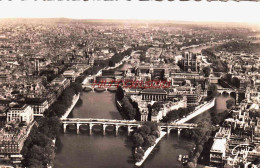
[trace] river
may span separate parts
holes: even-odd
[[[134,167],[131,149],[132,143],[127,136],[125,130],[119,130],[120,134],[116,137],[111,133],[104,136],[97,132],[90,136],[87,134],[76,135],[75,133],[65,134],[61,134],[60,138],[63,145],[60,151],[56,155],[54,166],[56,168],[95,168],[116,167],[125,168]],[[81,99],[73,110],[69,117],[77,117],[81,118],[85,117],[96,118],[122,119],[114,104],[115,94],[108,92],[96,93],[98,92],[82,92],[80,98]],[[163,138],[152,153],[147,159],[142,167],[145,168],[172,167],[173,165],[177,168],[182,166],[177,160],[178,154],[188,154],[194,145],[190,140],[178,137],[176,133],[171,133],[170,136]],[[217,99],[217,108],[220,112],[225,110],[225,99],[221,97]],[[193,122],[197,122],[202,118],[209,116],[208,111],[201,116],[195,118]]]
[[[59,138],[60,138],[62,145],[61,149],[56,154],[54,164],[54,168],[111,168],[115,167],[122,168],[130,168],[135,166],[132,157],[132,141],[127,136],[125,131],[119,128],[119,136],[116,137],[111,133],[104,136],[97,132],[90,136],[87,134],[76,135],[75,133],[65,134],[61,134]],[[73,110],[69,117],[80,118],[93,118],[122,119],[122,118],[117,110],[115,103],[115,94],[108,92],[96,93],[98,92],[82,92],[79,101]],[[147,159],[142,166],[144,168],[155,168],[162,167],[166,168],[169,167],[180,168],[183,166],[177,160],[179,154],[188,154],[191,150],[193,146],[193,141],[177,136],[177,133],[171,133],[170,135],[162,139],[151,154]],[[221,112],[225,110],[225,98],[219,97],[217,100],[216,107],[212,109]],[[194,118],[192,122],[198,122],[203,118],[211,116],[209,111]],[[131,66],[130,64],[126,63],[116,69],[124,70]],[[199,50],[209,47],[207,46],[200,46]],[[191,51],[196,52],[194,47]]]
[[[202,51],[201,50],[211,47],[215,46],[216,45],[211,45],[213,46],[209,45],[202,46],[204,45],[196,47],[195,47],[187,49],[182,50],[185,51],[189,51],[194,53],[198,53]]]
[[[103,136],[97,132],[90,136],[86,134],[77,135],[73,133],[69,134],[61,134],[60,138],[63,145],[62,149],[56,155],[54,166],[56,168],[93,168],[116,167],[124,168],[134,167],[131,150],[132,144],[123,130],[120,130],[120,135],[116,137],[112,134]],[[68,117],[81,117],[121,119],[121,117],[114,103],[114,93],[106,92],[99,93],[95,92],[88,92],[90,93],[83,92],[80,97],[82,102],[81,102],[73,109],[72,114]],[[192,147],[192,142],[183,138],[178,138],[176,133],[173,133],[169,136],[162,139],[153,152],[147,159],[142,167],[156,168],[160,166],[165,167],[170,167],[175,164],[177,168],[182,166],[177,160],[177,158],[180,153],[184,154],[188,154]]]

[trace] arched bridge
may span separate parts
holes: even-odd
[[[115,129],[116,136],[118,134],[118,130],[121,126],[123,127],[127,127],[128,136],[132,130],[132,128],[136,128],[140,127],[145,123],[143,122],[142,122],[134,120],[123,120],[103,119],[99,119],[85,118],[87,119],[79,118],[68,118],[66,119],[62,119],[61,121],[63,125],[64,134],[65,132],[66,134],[67,126],[70,125],[76,125],[77,129],[77,134],[81,133],[80,132],[80,129],[79,131],[81,125],[87,125],[89,128],[89,132],[91,136],[92,132],[92,127],[96,125],[101,125],[102,127],[103,135],[105,135],[107,125],[108,126],[113,126]],[[197,127],[197,124],[183,123],[180,124],[176,123],[159,123],[159,129],[163,131],[167,131],[168,135],[172,129],[177,129],[179,134],[182,129],[193,129]]]

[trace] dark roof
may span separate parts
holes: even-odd
[[[167,94],[167,92],[165,90],[161,89],[154,89],[148,88],[150,89],[145,89],[140,92],[143,93],[152,93],[163,94]]]

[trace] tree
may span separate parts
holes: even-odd
[[[232,78],[232,74],[226,74],[223,79],[229,83],[231,83]]]
[[[111,60],[109,60],[109,64],[108,62],[109,67],[114,67],[115,65],[115,63]]]
[[[235,103],[234,99],[230,99],[226,101],[226,105],[227,109],[231,109],[234,105]]]
[[[149,126],[145,125],[144,125],[138,129],[138,131],[141,135],[145,136],[143,135],[149,135],[151,132],[151,128]]]
[[[209,77],[211,69],[209,68],[211,67],[206,66],[208,67],[204,67],[203,70],[203,72],[205,77]]]
[[[75,90],[73,91],[77,94],[81,92],[82,90],[82,85],[79,83],[75,83],[77,82],[73,83],[72,82],[71,87]]]
[[[50,138],[53,139],[57,136],[60,130],[61,123],[60,122],[59,118],[55,117],[51,117],[49,118],[41,118],[39,122],[39,127],[38,127],[40,132],[41,132]]]
[[[118,101],[121,101],[124,97],[124,92],[121,86],[120,85],[117,89],[116,93],[116,97]]]
[[[139,133],[134,133],[133,138],[134,143],[136,147],[139,147],[143,145],[144,141],[144,140],[141,134]]]
[[[58,117],[60,117],[66,112],[67,108],[64,104],[56,103],[54,103],[56,104],[52,106],[53,110]]]
[[[132,120],[134,119],[136,114],[136,110],[130,102],[128,98],[124,97],[122,100],[122,107],[123,111],[127,117],[131,120]]]
[[[140,62],[145,62],[146,58],[145,54],[142,53],[140,56]]]
[[[218,94],[217,87],[215,84],[211,84],[209,88],[209,89],[211,92],[212,93],[208,96],[214,97]]]
[[[237,77],[233,77],[231,80],[231,84],[237,88],[241,87],[240,86],[240,81]]]
[[[144,147],[147,148],[148,148],[155,144],[155,140],[156,138],[154,136],[150,135],[148,137],[147,135],[144,139]]]
[[[139,153],[135,153],[134,156],[136,162],[137,160],[137,162],[142,160],[143,156],[143,155]]]

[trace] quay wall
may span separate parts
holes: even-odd
[[[196,107],[196,109],[194,111],[184,118],[176,122],[177,123],[182,124],[180,123],[184,123],[190,120],[200,114],[206,111],[215,106],[215,100],[217,99],[213,98],[215,99],[210,100],[208,103],[200,105],[201,106]]]
[[[160,137],[157,138],[155,144],[147,149],[144,154],[143,159],[140,161],[135,163],[136,166],[140,167],[152,151],[154,148],[158,143],[166,134],[166,132],[161,131],[160,133]]]
[[[80,95],[80,92],[78,95],[74,95],[73,98],[71,106],[69,107],[65,113],[61,118],[62,119],[66,119],[76,104],[79,99]]]

